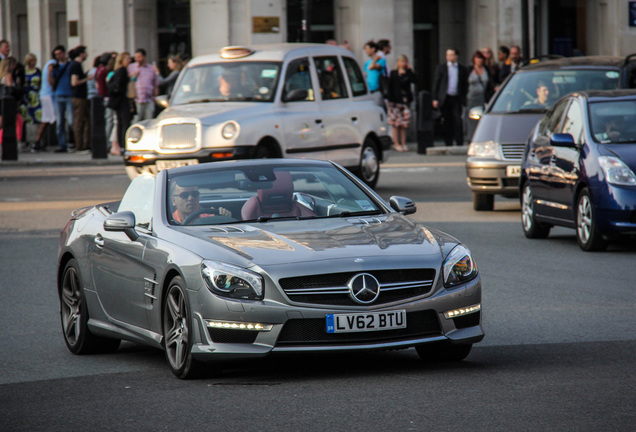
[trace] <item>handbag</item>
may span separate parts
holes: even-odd
[[[127,97],[130,99],[134,99],[137,97],[136,86],[136,81],[132,80],[130,80],[128,84],[127,91]]]

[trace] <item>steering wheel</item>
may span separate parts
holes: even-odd
[[[182,225],[189,225],[196,219],[201,215],[212,211],[211,209],[207,208],[200,208],[189,215],[182,223]]]

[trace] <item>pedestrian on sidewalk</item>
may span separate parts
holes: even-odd
[[[90,150],[90,122],[88,102],[88,95],[87,82],[93,79],[93,75],[87,75],[83,69],[82,64],[88,55],[85,46],[78,46],[69,52],[69,55],[72,59],[70,66],[71,94],[71,100],[73,108],[73,125],[76,148],[77,153],[88,153]]]
[[[136,95],[135,99],[136,109],[136,114],[133,120],[135,123],[146,119],[150,119],[154,117],[155,106],[154,99],[158,94],[158,90],[159,80],[152,65],[147,63],[146,52],[143,48],[138,48],[134,55],[135,62],[128,66],[128,75],[135,83],[135,87]]]
[[[67,125],[73,125],[73,111],[70,74],[70,62],[67,57],[66,51],[64,45],[58,45],[53,50],[56,62],[49,67],[49,81],[54,91],[54,98],[55,114],[57,122],[56,127],[56,131],[58,142],[58,147],[55,152],[75,151],[68,146],[66,129]]]
[[[394,149],[399,152],[405,152],[409,150],[406,144],[406,138],[408,127],[410,126],[411,116],[410,105],[413,100],[413,93],[411,87],[416,82],[416,77],[409,63],[408,57],[402,54],[398,56],[396,69],[391,71],[389,79],[388,108],[389,123],[392,127],[394,145]]]

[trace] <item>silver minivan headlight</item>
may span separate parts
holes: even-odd
[[[485,142],[471,142],[468,151],[468,156],[491,157],[496,157],[498,150],[498,145],[493,141],[487,141]]]

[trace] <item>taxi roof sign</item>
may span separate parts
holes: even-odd
[[[234,59],[246,57],[256,52],[252,49],[247,47],[233,46],[225,47],[221,50],[220,56],[225,59]]]

